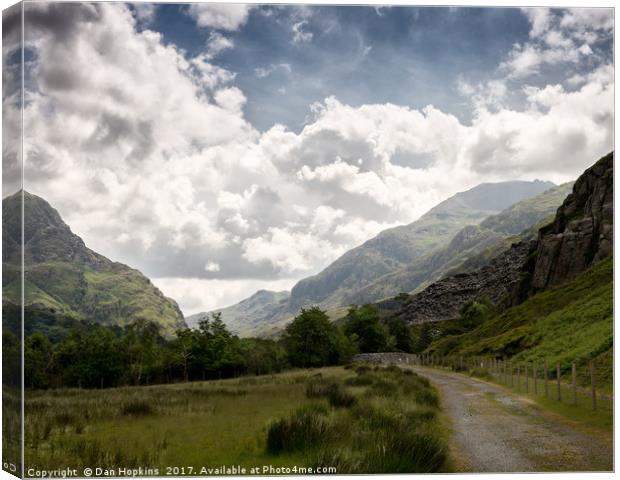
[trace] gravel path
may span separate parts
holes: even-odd
[[[411,367],[419,374],[427,377],[441,392],[444,412],[450,421],[452,433],[450,443],[451,456],[456,470],[464,472],[608,471],[613,469],[613,452],[612,441],[601,434],[586,433],[570,425],[555,414],[544,411],[530,400],[519,396],[502,387],[455,373],[420,367]]]

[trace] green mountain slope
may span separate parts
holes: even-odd
[[[345,306],[350,303],[351,295],[383,276],[397,271],[440,246],[446,245],[457,232],[467,225],[477,225],[486,218],[497,213],[522,200],[536,195],[554,186],[552,183],[539,181],[529,182],[514,181],[491,184],[481,184],[467,191],[459,193],[439,204],[416,221],[407,225],[385,230],[362,245],[347,252],[317,275],[301,280],[292,289],[288,308],[288,312],[294,312],[303,306],[316,305],[328,309]]]
[[[434,342],[427,351],[444,355],[500,355],[521,361],[540,362],[545,359],[552,365],[558,362],[567,368],[573,360],[583,365],[590,359],[611,355],[613,341],[613,258],[609,257],[579,275],[570,282],[539,293],[517,306],[509,309],[470,332],[461,335],[442,338]]]
[[[262,325],[270,318],[279,313],[286,303],[290,295],[288,291],[276,292],[264,290],[260,290],[250,297],[237,304],[221,309],[214,311],[222,313],[222,319],[230,330],[243,336],[251,334],[261,329]],[[206,317],[209,313],[201,313],[187,317],[186,322],[189,327],[197,328],[199,321]]]
[[[107,325],[125,325],[139,319],[154,321],[160,325],[164,334],[172,335],[175,329],[184,325],[183,316],[176,303],[165,296],[140,272],[120,263],[114,262],[87,248],[81,238],[71,232],[56,210],[40,197],[24,192],[24,213],[25,305]],[[18,304],[20,289],[20,254],[19,241],[21,193],[3,199],[3,241],[6,246],[3,251],[3,301]]]
[[[518,280],[501,302],[495,302],[499,312],[492,315],[470,331],[463,327],[463,317],[433,324],[435,339],[427,350],[433,353],[462,356],[489,355],[508,357],[515,361],[559,363],[564,371],[570,370],[572,362],[576,362],[578,370],[585,375],[587,363],[592,359],[597,359],[598,380],[609,386],[611,381],[613,352],[613,152],[600,159],[577,179],[571,192],[558,209],[553,221],[539,230],[536,240],[529,242],[528,250],[518,271]],[[456,282],[476,275],[483,277],[490,271],[488,265],[473,273],[455,275],[440,281],[408,300],[410,307],[418,307],[424,294],[440,306],[442,290],[433,295],[437,285],[450,280]],[[458,306],[476,298],[472,295],[463,298]],[[480,294],[479,289],[473,289],[472,294]]]
[[[537,230],[531,227],[542,222],[548,223],[571,190],[573,184],[571,182],[550,189],[536,196],[522,200],[499,213],[488,217],[476,225],[468,225],[460,230],[447,245],[437,248],[432,252],[414,260],[408,265],[397,271],[381,277],[362,289],[347,296],[346,301],[350,304],[363,304],[394,296],[402,292],[415,292],[438,280],[467,262],[473,263],[467,271],[473,266],[478,267],[482,266],[499,253],[509,248],[510,244],[536,237]]]

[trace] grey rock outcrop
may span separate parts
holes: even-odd
[[[613,254],[613,152],[604,157],[583,173],[575,183],[573,191],[559,208],[554,222],[539,231],[535,265],[531,277],[531,293],[535,292],[571,279],[595,263]]]
[[[494,303],[501,304],[517,286],[521,278],[521,271],[532,248],[531,242],[522,242],[513,245],[506,251],[496,257],[486,266],[474,272],[458,274],[445,278],[434,283],[421,292],[412,296],[403,306],[398,315],[409,323],[414,324],[432,321],[452,320],[458,318],[460,308],[468,301],[486,297]]]

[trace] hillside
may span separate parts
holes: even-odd
[[[397,295],[402,292],[415,292],[436,281],[466,262],[484,253],[487,258],[477,266],[483,266],[493,257],[510,247],[512,243],[526,240],[530,237],[535,239],[536,231],[531,230],[532,226],[544,221],[548,223],[573,187],[571,182],[550,189],[536,196],[522,200],[499,213],[486,218],[479,225],[468,225],[460,230],[447,245],[443,246],[424,256],[416,259],[410,264],[393,273],[381,277],[359,291],[351,294],[346,299],[348,304],[362,304]]]
[[[613,337],[613,259],[610,257],[578,275],[568,283],[541,292],[519,305],[509,309],[472,331],[461,335],[443,337],[432,344],[428,351],[444,355],[500,355],[528,362],[546,359],[553,365],[557,362],[567,366],[576,358],[582,362],[598,357],[600,363],[608,363],[607,357],[612,357]]]
[[[473,330],[457,335],[448,335],[433,342],[427,351],[448,355],[500,355],[526,361],[544,360],[558,362],[566,369],[572,360],[583,366],[590,359],[597,358],[599,364],[611,364],[613,340],[613,152],[586,170],[575,183],[572,192],[565,200],[551,223],[540,229],[536,240],[531,242],[519,271],[518,281],[500,302],[505,308]],[[421,297],[415,295],[408,303],[409,308],[419,308]],[[441,295],[434,295],[433,300],[437,305],[445,302]],[[424,290],[430,294],[429,290],[437,284]],[[454,295],[454,287],[449,294]]]
[[[349,251],[317,275],[302,280],[293,287],[288,308],[288,312],[294,312],[303,306],[316,305],[329,309],[349,305],[352,294],[381,277],[400,269],[433,250],[448,243],[455,233],[467,225],[477,225],[486,218],[497,213],[522,200],[536,195],[554,186],[552,183],[539,181],[531,182],[514,181],[491,184],[487,183],[479,185],[467,191],[459,193],[437,205],[415,222],[383,231],[360,246]]]
[[[36,309],[50,311],[77,319],[83,319],[107,325],[125,325],[139,319],[151,320],[161,325],[163,332],[170,335],[179,327],[184,326],[183,315],[174,301],[166,297],[140,272],[120,263],[114,262],[87,248],[82,239],[74,234],[55,209],[40,197],[24,192],[24,219],[25,305]],[[3,200],[3,301],[15,304],[19,303],[21,254],[19,245],[20,231],[21,191]]]
[[[288,291],[276,292],[264,290],[260,290],[250,297],[237,304],[217,310],[222,314],[222,319],[230,330],[243,336],[260,328],[262,323],[279,312],[290,296]],[[190,328],[197,328],[199,321],[206,317],[209,313],[201,313],[187,317],[186,322]]]

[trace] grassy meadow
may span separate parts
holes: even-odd
[[[194,467],[194,475],[199,468],[235,465],[248,467],[263,466],[336,467],[337,473],[432,472],[446,470],[446,442],[438,421],[439,400],[436,392],[424,378],[396,367],[379,367],[357,366],[291,371],[281,374],[202,382],[96,390],[69,389],[26,392],[26,467],[31,468],[140,467]]]

